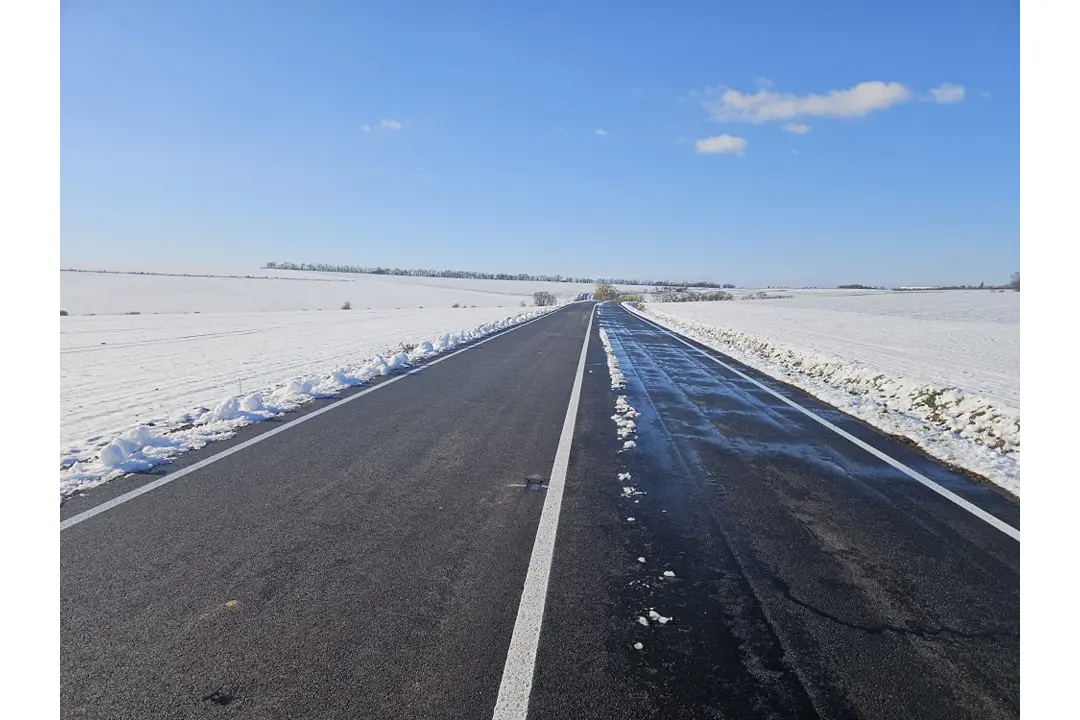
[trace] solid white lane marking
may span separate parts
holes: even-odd
[[[571,394],[538,527],[493,715],[493,720],[526,720],[537,651],[543,617],[556,534],[584,374],[585,361],[596,309],[594,304],[583,343]]]
[[[702,349],[692,344],[676,333],[651,320],[635,309],[623,306],[628,311],[741,378],[748,381],[842,437],[883,461],[1012,538],[1020,542],[1020,531],[965,499],[943,487],[920,473],[856,437],[776,391],[763,384]]]
[[[403,374],[396,375],[374,386],[368,388],[309,413],[191,465],[168,474],[163,477],[61,521],[60,526],[61,532],[73,526],[165,485],[180,479],[231,455],[241,451],[341,406],[459,354],[533,323],[556,314],[568,304],[556,310],[511,327],[453,352],[436,358]]]

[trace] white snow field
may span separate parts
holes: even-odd
[[[907,438],[935,457],[985,477],[1017,496],[1020,492],[1020,293],[984,291],[782,291],[771,292],[793,296],[781,299],[683,303],[648,303],[644,311],[650,319],[699,341],[765,373],[796,386],[889,433]]]
[[[306,302],[314,282],[282,280],[277,295],[264,289],[251,291],[251,284],[273,281],[214,278],[217,282],[203,286],[199,278],[61,273],[65,299],[80,296],[100,313],[111,307],[167,307],[219,309],[155,314],[75,315],[60,318],[61,360],[60,490],[63,497],[130,472],[159,465],[177,454],[232,435],[238,427],[284,413],[316,397],[324,397],[551,310],[519,307],[517,296],[513,304],[452,308],[448,299],[485,296],[484,290],[425,288],[413,278],[378,279],[384,295],[370,289],[334,296],[331,310],[280,310],[279,306]],[[415,305],[407,308],[386,307],[408,295]],[[261,300],[272,309],[235,309]],[[360,298],[383,308],[364,310]],[[337,309],[346,299],[353,303],[353,310]],[[146,283],[136,291],[131,277]]]
[[[61,307],[71,315],[140,313],[237,312],[284,310],[336,310],[348,301],[354,310],[393,308],[449,308],[456,304],[469,306],[517,308],[522,301],[531,306],[533,293],[539,291],[551,292],[562,301],[572,300],[577,294],[593,292],[592,284],[390,276],[255,269],[214,270],[215,277],[81,272],[61,272]]]

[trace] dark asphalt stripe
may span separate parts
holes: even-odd
[[[709,352],[694,344],[684,336],[653,321],[634,309],[623,307],[627,311],[656,328],[670,335],[698,353],[732,373],[765,391],[828,429],[907,475],[921,484],[1000,531],[1019,542],[1020,538],[1020,531],[974,504],[938,484],[929,478],[842,429],[780,393],[744,373],[716,356],[716,351]]]
[[[540,636],[565,484],[585,370],[586,357],[591,339],[595,305],[585,334],[549,483],[543,510],[539,522],[513,633],[505,664],[493,718],[497,720],[525,720],[528,714],[529,700],[534,675],[536,655]]]
[[[96,505],[89,509],[61,520],[59,530],[62,532],[69,528],[151,491],[180,479],[189,474],[202,469],[216,462],[281,433],[291,429],[366,395],[475,347],[482,345],[499,336],[543,319],[554,313],[548,313],[511,327],[504,331],[480,340],[448,354],[440,356],[402,374],[393,376],[372,387],[367,388],[283,424],[186,467],[173,471],[162,477],[123,494]]]

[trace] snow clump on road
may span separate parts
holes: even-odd
[[[600,337],[606,354],[612,390],[616,390],[625,387],[625,377],[621,371],[606,329],[602,327],[599,330]]]
[[[635,420],[640,414],[629,404],[625,395],[620,395],[616,397],[615,414],[611,416],[617,427],[617,438],[623,441],[622,450],[629,450],[636,447],[636,424]],[[626,387],[626,377],[621,370],[608,333],[602,326],[599,333],[606,354],[612,390],[618,390]],[[619,478],[624,479],[621,472]],[[625,479],[629,479],[628,472]]]

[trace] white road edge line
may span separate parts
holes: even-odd
[[[1020,543],[1020,531],[968,501],[945,488],[918,472],[854,436],[781,394],[689,342],[676,333],[644,316],[641,312],[624,304],[623,308],[666,333],[745,380],[750,382],[849,441],[883,461],[1012,538]]]
[[[167,475],[61,521],[60,528],[61,532],[100,514],[208,466],[220,460],[279,434],[332,410],[450,358],[523,327],[548,317],[573,304],[569,303],[555,310],[514,326],[473,343],[453,352],[436,358],[407,372],[392,377],[380,383],[290,421],[278,427]]]
[[[492,720],[525,720],[527,716],[539,640],[545,605],[557,529],[583,380],[586,357],[596,308],[594,304],[584,339],[572,389],[540,519],[503,672]]]

